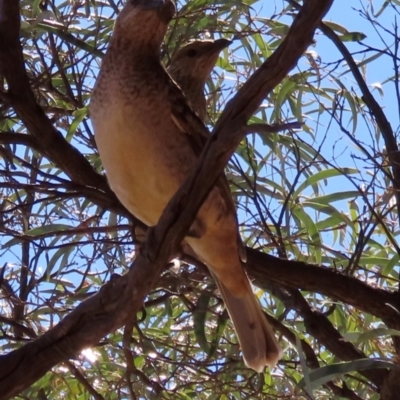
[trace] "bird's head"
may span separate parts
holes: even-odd
[[[190,74],[193,79],[198,79],[204,81],[208,78],[217,61],[220,51],[228,46],[233,42],[226,39],[219,39],[217,40],[196,40],[184,46],[174,53],[168,68],[172,76],[186,75]]]
[[[173,0],[128,0],[119,14],[115,25],[114,34],[123,39],[128,40],[136,47],[146,47],[150,48],[154,47],[159,49],[166,33],[168,25],[174,15],[176,10]]]

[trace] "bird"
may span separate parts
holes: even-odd
[[[168,73],[160,61],[161,46],[169,24],[176,11],[173,0],[128,0],[117,17],[114,29],[94,87],[89,110],[99,153],[111,187],[121,202],[131,213],[148,226],[155,226],[167,204],[193,168],[209,135],[200,116],[193,110],[190,101],[178,85]],[[201,207],[184,241],[207,266],[217,283],[234,326],[246,365],[258,372],[262,372],[266,365],[274,367],[282,355],[282,351],[257,299],[254,295],[248,278],[242,264],[245,257],[244,247],[239,235],[235,206],[225,177],[221,176]]]
[[[204,40],[198,39],[190,42],[179,49],[174,53],[168,66],[167,71],[183,92],[189,101],[194,111],[196,112],[203,122],[205,122],[207,111],[207,105],[204,93],[206,81],[209,79],[211,72],[215,66],[221,51],[230,45],[233,41],[223,38],[215,40],[208,39]]]

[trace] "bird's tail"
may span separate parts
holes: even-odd
[[[238,337],[244,360],[247,366],[258,372],[262,372],[265,366],[274,367],[282,356],[282,351],[268,322],[261,307],[251,288],[250,282],[247,280],[248,290],[239,296],[233,295],[221,281],[213,274],[221,293]]]

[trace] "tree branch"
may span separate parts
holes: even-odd
[[[400,321],[398,307],[397,295],[381,289],[371,287],[365,283],[355,278],[344,275],[329,268],[320,267],[299,261],[289,261],[265,254],[251,248],[246,248],[248,258],[245,266],[251,278],[255,279],[255,284],[261,287],[268,282],[273,282],[293,288],[319,293],[335,300],[349,304],[363,311],[379,317],[390,327],[394,329],[400,329]]]

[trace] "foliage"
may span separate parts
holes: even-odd
[[[398,1],[386,1],[381,6],[361,0],[357,10],[351,10],[369,30],[358,32],[356,26],[343,26],[331,20],[288,77],[271,94],[250,122],[276,124],[301,121],[303,129],[274,134],[254,133],[244,139],[226,169],[238,207],[242,235],[249,247],[283,258],[315,264],[360,281],[374,289],[398,293],[399,252],[399,178],[396,165],[399,97],[398,88]],[[114,399],[235,399],[258,398],[377,399],[384,377],[399,351],[398,327],[353,305],[357,293],[349,289],[347,298],[332,298],[321,291],[294,289],[268,279],[268,270],[257,295],[274,321],[286,356],[274,370],[258,375],[244,366],[233,330],[207,271],[177,260],[162,275],[156,289],[150,293],[131,333],[121,329],[108,335],[103,342],[56,367],[17,398]],[[139,239],[132,235],[132,218],[96,203],[88,193],[95,190],[74,182],[36,147],[6,96],[7,83],[0,90],[1,172],[1,287],[1,352],[10,352],[55,326],[71,309],[99,289],[113,274],[126,272],[135,256]],[[37,101],[60,133],[87,158],[97,171],[102,171],[86,106],[121,3],[112,1],[25,1],[21,2],[21,39],[28,76]],[[296,11],[292,1],[285,2],[192,0],[178,4],[179,15],[172,22],[162,54],[166,65],[174,50],[191,38],[220,37],[235,38],[231,47],[223,52],[208,87],[210,125],[215,122],[227,102],[255,70],[275,51],[286,35]],[[360,77],[381,107],[373,108],[359,81]],[[394,132],[381,123],[380,111],[392,126]],[[378,84],[369,77],[380,70]],[[353,52],[346,58],[341,45]]]

